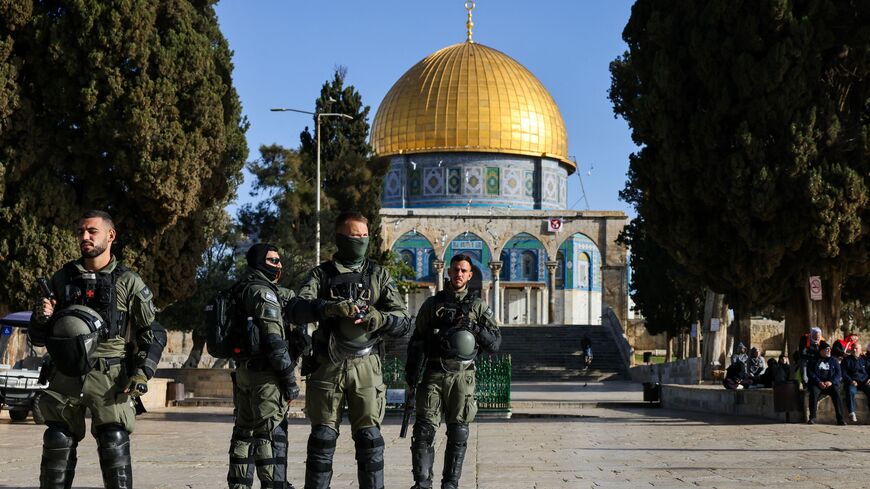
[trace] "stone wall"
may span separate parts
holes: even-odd
[[[765,319],[758,319],[752,318],[750,325],[750,347],[756,347],[763,351],[781,351],[782,347],[784,330],[784,322]]]
[[[660,350],[665,350],[667,347],[666,335],[662,334],[656,335],[650,335],[644,325],[644,319],[632,319],[625,322],[624,327],[626,335],[630,344],[636,352]]]
[[[637,382],[649,382],[667,384],[698,384],[701,380],[701,358],[692,357],[687,359],[661,364],[639,365],[630,368],[629,373],[631,380]]]

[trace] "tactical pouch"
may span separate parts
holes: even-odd
[[[57,369],[65,375],[72,377],[77,377],[84,376],[93,369],[96,363],[89,353],[94,350],[92,344],[98,341],[100,331],[96,331],[88,335],[80,335],[73,338],[62,338],[50,336],[46,341],[46,347]]]

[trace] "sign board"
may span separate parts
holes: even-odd
[[[710,327],[710,331],[713,332],[718,331],[720,328],[720,319],[718,318],[711,318]]]
[[[822,287],[821,278],[818,276],[809,276],[809,283],[810,299],[814,301],[818,301],[822,300]]]
[[[562,225],[562,218],[549,218],[547,222],[547,231],[551,233],[557,233],[561,231]]]
[[[386,398],[387,396],[387,404],[398,405],[404,404],[405,400],[405,389],[387,389]]]
[[[2,330],[0,330],[0,336],[10,336],[12,333],[12,326],[7,325],[2,327]]]

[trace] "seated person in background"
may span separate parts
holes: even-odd
[[[780,370],[779,364],[778,364],[776,359],[770,358],[767,362],[767,368],[761,376],[759,380],[760,384],[767,388],[773,387],[776,381],[776,377]]]
[[[842,376],[842,380],[847,392],[847,405],[851,422],[857,422],[856,409],[856,402],[855,398],[858,391],[864,392],[870,400],[870,374],[868,374],[868,368],[867,358],[862,355],[862,348],[859,342],[852,342],[852,348],[847,356],[841,361]]]
[[[734,353],[731,358],[731,364],[738,363],[738,362],[746,364],[748,360],[747,349],[745,345],[741,341],[735,348]]]
[[[842,409],[842,404],[839,392],[839,387],[841,380],[841,371],[839,363],[831,356],[831,347],[826,341],[820,341],[819,346],[819,358],[807,368],[808,381],[807,385],[809,393],[810,403],[809,407],[810,413],[808,424],[814,424],[817,416],[817,405],[822,396],[826,395],[830,397],[834,406],[838,426],[845,425]]]
[[[747,377],[753,380],[753,383],[757,384],[761,382],[761,377],[765,369],[765,363],[763,357],[760,356],[758,349],[753,347],[750,351],[749,356],[746,362],[746,369]]]
[[[726,370],[726,375],[723,381],[723,386],[727,389],[731,390],[736,389],[742,389],[751,386],[753,383],[752,379],[748,378],[746,372],[746,365],[742,362],[738,361],[732,363]]]

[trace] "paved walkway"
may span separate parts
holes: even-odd
[[[576,408],[556,417],[530,417],[507,420],[484,420],[474,423],[461,487],[483,489],[547,489],[612,487],[616,488],[655,487],[675,488],[694,487],[737,488],[758,487],[819,488],[866,487],[866,467],[870,462],[870,426],[814,426],[773,423],[761,420],[642,408]],[[232,419],[227,408],[176,408],[139,417],[133,440],[135,488],[225,488],[226,454]],[[42,427],[0,419],[0,487],[36,488]],[[387,489],[403,489],[411,486],[409,440],[398,438],[399,418],[389,417],[385,424]],[[564,397],[614,399],[638,394],[614,390],[616,386],[602,386],[590,391],[578,391],[578,386],[515,389],[518,397],[557,399]],[[289,470],[291,479],[301,489],[308,424],[303,420],[290,420]],[[353,443],[345,429],[339,440],[333,488],[356,487]],[[79,468],[75,487],[102,488],[94,441],[88,437],[79,448]],[[442,428],[438,438],[436,471],[440,471],[444,437]]]

